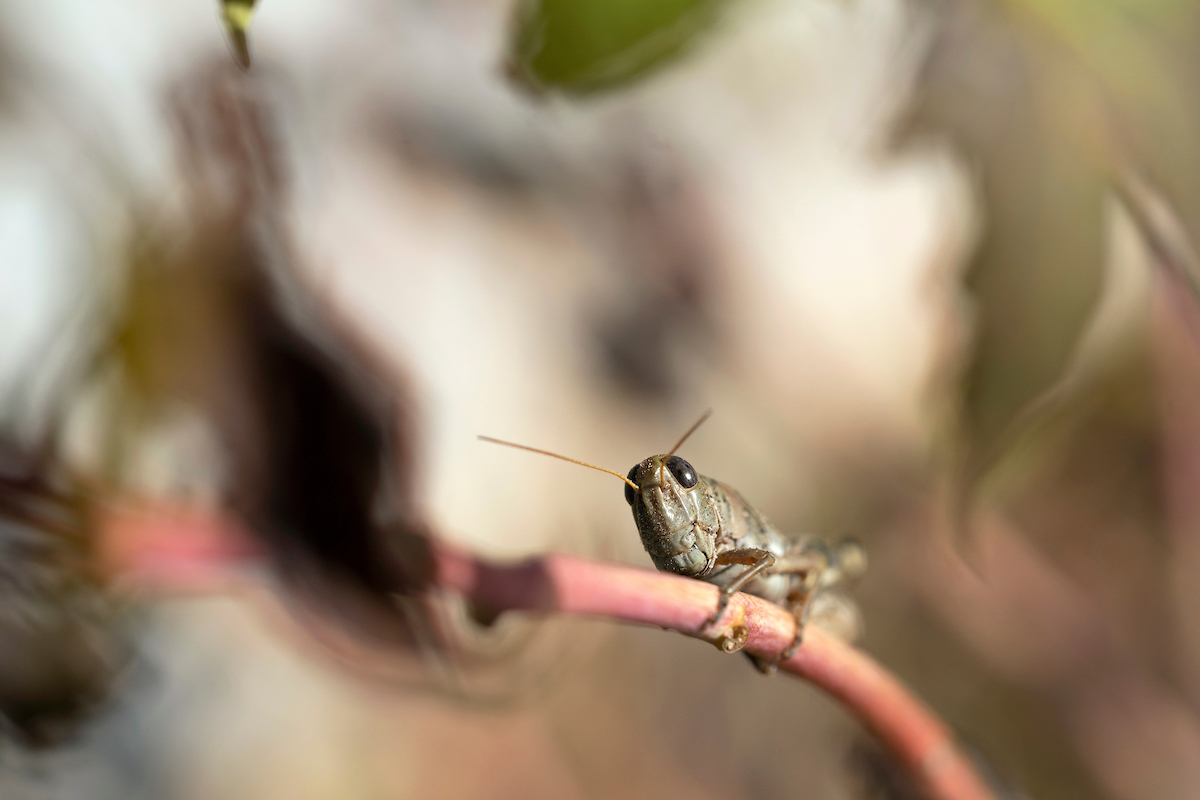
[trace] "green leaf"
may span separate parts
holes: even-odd
[[[921,99],[907,128],[950,138],[975,172],[983,216],[981,242],[964,277],[963,289],[971,304],[973,343],[950,399],[957,409],[954,468],[957,500],[969,502],[981,481],[1012,460],[1015,445],[1085,387],[1066,380],[1103,287],[1106,233],[1102,204],[1116,196],[1126,207],[1145,238],[1151,236],[1144,192],[1129,189],[1144,186],[1164,200],[1196,252],[1200,237],[1200,96],[1194,88],[1200,41],[1200,7],[1185,0],[1004,0],[991,4],[961,3],[931,6],[943,14],[944,28],[916,93]],[[1200,286],[1194,263],[1180,257],[1176,270],[1190,269],[1189,286]]]
[[[952,389],[955,422],[954,455],[955,494],[963,503],[1040,415],[1050,408],[1101,296],[1104,281],[1105,201],[1113,180],[1113,156],[1104,132],[1104,98],[1090,72],[1066,51],[1000,14],[972,9],[950,20],[925,72],[910,127],[951,139],[975,177],[982,219],[980,241],[964,276],[963,289],[969,303],[972,347]]]
[[[222,18],[230,36],[235,56],[240,66],[247,69],[250,65],[250,57],[247,38],[246,34],[252,19],[256,0],[222,0]]]
[[[571,94],[585,94],[619,87],[642,78],[678,59],[715,23],[728,0],[528,0],[519,4],[510,49],[510,64],[516,78],[537,91],[555,90]]]

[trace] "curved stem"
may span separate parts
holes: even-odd
[[[786,610],[748,594],[735,594],[717,625],[702,628],[717,601],[718,589],[714,585],[669,574],[599,563],[563,555],[551,555],[508,566],[491,564],[445,544],[435,546],[436,584],[464,595],[493,612],[514,610],[601,617],[668,628],[712,643],[727,653],[742,648],[765,659],[776,659],[792,641],[795,621]],[[947,727],[897,679],[865,654],[815,628],[807,628],[801,648],[779,668],[810,682],[830,694],[872,731],[909,771],[932,800],[993,800],[993,795],[956,744]]]
[[[434,585],[467,596],[477,606],[492,612],[517,611],[572,614],[659,626],[704,640],[729,653],[742,648],[763,659],[774,660],[793,642],[794,617],[782,608],[747,594],[734,595],[717,623],[706,625],[719,597],[716,585],[659,572],[600,563],[563,555],[550,555],[511,565],[492,564],[443,542],[432,541]],[[948,728],[897,679],[862,652],[810,626],[796,654],[780,664],[780,670],[796,675],[830,694],[872,731],[916,780],[931,800],[996,800],[957,745]],[[205,512],[152,507],[133,514],[129,507],[100,514],[108,565],[117,573],[177,585],[239,562],[262,557],[234,521]]]

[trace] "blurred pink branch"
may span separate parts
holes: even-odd
[[[581,615],[657,626],[708,641],[729,653],[740,648],[765,659],[775,659],[790,643],[794,630],[793,617],[784,609],[749,595],[736,594],[718,624],[703,627],[717,601],[717,589],[712,584],[653,571],[599,563],[563,555],[550,555],[513,565],[494,565],[446,544],[434,542],[434,585],[458,593],[489,612],[519,611]],[[993,800],[993,796],[958,747],[947,727],[894,677],[863,653],[811,626],[799,651],[779,668],[810,682],[834,697],[880,739],[932,800]],[[260,557],[235,520],[181,508],[127,507],[102,514],[101,537],[107,569],[143,586],[195,588],[206,583],[222,586],[221,574],[229,567]]]
[[[1009,680],[1041,691],[1056,710],[1084,762],[1111,796],[1128,800],[1148,796],[1183,799],[1195,796],[1200,774],[1200,723],[1174,687],[1146,669],[1144,652],[1122,637],[1097,598],[1046,559],[1018,526],[997,513],[981,513],[974,522],[974,563],[969,567],[947,543],[931,535],[927,517],[916,516],[913,536],[904,540],[899,569],[919,595],[990,668]]]
[[[703,627],[717,601],[717,589],[712,584],[657,572],[599,563],[563,555],[549,555],[511,566],[491,565],[459,550],[440,544],[436,547],[437,583],[493,611],[514,610],[599,617],[658,626],[708,641],[728,652],[744,641],[745,651],[772,660],[788,646],[794,633],[793,618],[784,609],[749,595],[737,594],[716,626]],[[802,648],[779,668],[810,682],[837,699],[890,749],[932,800],[987,800],[993,796],[956,745],[946,726],[918,701],[898,680],[863,653],[811,626],[806,632]]]

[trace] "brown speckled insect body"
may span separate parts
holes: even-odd
[[[849,599],[837,593],[834,587],[861,572],[866,563],[860,545],[849,540],[833,546],[816,537],[787,537],[733,488],[714,479],[698,474],[688,462],[673,454],[651,456],[630,469],[626,494],[643,544],[658,569],[708,581],[722,587],[719,602],[711,621],[719,618],[732,594],[741,590],[788,608],[796,616],[797,630],[794,641],[781,658],[787,659],[799,647],[805,622],[815,611],[819,624],[844,638],[854,639],[859,627],[857,610]]]
[[[711,582],[722,588],[718,604],[709,622],[718,620],[734,592],[744,591],[789,609],[796,618],[796,637],[780,659],[789,658],[799,646],[809,617],[841,638],[854,639],[860,627],[857,607],[835,587],[863,571],[866,555],[858,544],[849,540],[833,546],[816,537],[787,537],[730,486],[697,473],[692,465],[674,453],[707,417],[706,413],[668,454],[651,456],[636,464],[624,478],[625,493],[643,544],[657,569]],[[619,473],[550,452],[480,436],[484,440],[538,452],[622,477]],[[774,666],[752,659],[765,672]]]

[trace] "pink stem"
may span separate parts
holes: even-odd
[[[491,564],[444,543],[434,541],[435,585],[463,594],[485,610],[576,614],[658,626],[711,642],[728,653],[743,648],[754,655],[773,661],[790,643],[794,634],[793,616],[780,607],[746,594],[735,595],[717,624],[705,625],[717,601],[717,588],[711,584],[654,571],[604,564],[563,555],[551,555],[508,566]],[[892,675],[863,653],[810,626],[798,651],[779,668],[811,682],[837,699],[886,745],[932,800],[995,800],[955,743],[948,729]],[[152,505],[140,509],[127,505],[100,513],[104,560],[112,572],[151,583],[208,582],[224,568],[261,557],[236,521],[206,512]]]
[[[782,608],[752,596],[737,593],[716,625],[703,627],[717,601],[718,588],[710,584],[663,573],[598,563],[563,555],[550,555],[510,566],[491,565],[453,547],[436,545],[437,584],[465,595],[491,611],[518,610],[602,617],[663,627],[711,642],[725,651],[737,650],[744,637],[746,651],[773,660],[789,645],[794,633],[793,617]],[[922,786],[931,800],[995,800],[955,742],[947,728],[892,675],[863,653],[810,627],[798,652],[779,667],[812,683],[836,698],[886,745]]]

